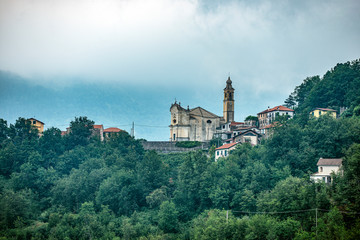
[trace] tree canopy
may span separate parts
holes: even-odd
[[[271,136],[259,145],[241,144],[226,158],[213,159],[213,150],[182,153],[160,154],[154,151],[145,151],[140,142],[125,132],[113,135],[101,142],[99,138],[93,137],[93,121],[85,117],[76,117],[70,124],[69,134],[62,137],[59,128],[48,128],[40,138],[38,132],[24,118],[20,118],[13,124],[8,125],[7,121],[0,118],[0,239],[360,239],[360,151],[359,60],[335,66],[322,77],[307,77],[285,102],[297,112],[294,119],[282,119]],[[332,184],[310,181],[309,175],[317,171],[316,162],[321,158],[343,158],[343,173],[332,175]],[[348,108],[340,118],[335,119],[327,115],[316,118],[309,118],[309,109],[314,107]]]

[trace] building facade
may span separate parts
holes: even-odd
[[[318,172],[311,175],[310,179],[314,181],[322,181],[326,183],[330,183],[332,182],[332,178],[331,174],[336,174],[342,171],[341,169],[342,165],[342,159],[336,159],[332,158],[328,159],[320,158],[317,164],[318,168]]]
[[[232,86],[232,82],[229,76],[226,82],[226,86],[224,89],[223,112],[224,116],[222,117],[208,111],[200,107],[190,109],[189,106],[187,108],[183,108],[180,103],[175,102],[170,106],[171,121],[169,126],[170,130],[170,141],[197,141],[204,142],[212,140],[218,129],[224,124],[229,123],[229,126],[234,120],[234,90],[235,90]]]
[[[109,127],[111,128],[107,128],[103,130],[104,135],[104,139],[111,138],[109,137],[114,136],[118,134],[124,130],[121,130],[121,129],[114,127]]]
[[[259,123],[259,127],[260,129],[268,125],[272,124],[275,120],[277,116],[283,116],[285,115],[290,117],[288,118],[292,118],[294,115],[294,110],[280,105],[272,108],[269,108],[257,114]]]
[[[44,125],[46,125],[42,122],[34,118],[30,118],[26,120],[29,121],[31,125],[38,129],[39,136],[43,136],[42,135],[44,131]]]
[[[222,121],[222,118],[200,107],[189,109],[190,108],[185,109],[179,104],[175,102],[170,109],[171,114],[170,135],[170,141],[198,141],[202,142],[209,141],[212,139],[217,127],[219,126]]]
[[[261,136],[262,135],[253,130],[248,130],[244,132],[241,132],[235,136],[234,137],[234,142],[244,143],[248,143],[252,145],[253,146],[255,146],[259,144]]]
[[[336,118],[337,116],[337,111],[332,109],[324,108],[315,108],[314,110],[310,112],[310,115],[315,117],[317,118],[321,116],[322,115],[329,114],[331,117]]]
[[[225,158],[229,156],[230,152],[230,151],[234,150],[239,143],[235,142],[233,143],[225,144],[215,149],[215,160],[216,162],[219,158],[223,157]]]

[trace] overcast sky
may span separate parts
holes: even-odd
[[[264,101],[257,110],[272,104],[282,104],[285,97],[308,76],[322,75],[337,63],[360,58],[360,0],[308,0],[294,1],[278,0],[268,1],[262,0],[250,1],[152,0],[61,0],[57,1],[41,0],[0,0],[0,69],[13,72],[44,86],[51,87],[65,87],[77,82],[106,83],[143,88],[150,86],[158,86],[174,92],[174,97],[186,96],[186,89],[196,89],[200,96],[210,99],[213,92],[221,92],[229,73],[236,91],[238,107],[246,108],[246,100]],[[198,103],[184,103],[196,107]],[[265,103],[263,96],[270,97]],[[220,98],[218,106],[222,107]]]

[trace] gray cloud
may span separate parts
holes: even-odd
[[[337,63],[360,57],[359,13],[359,1],[227,1],[165,0],[143,1],[139,0],[127,1],[45,1],[5,0],[0,2],[0,69],[13,71],[27,77],[33,77],[39,84],[49,85],[61,79],[61,84],[68,84],[76,78],[88,81],[116,82],[120,84],[184,86],[194,87],[206,84],[207,88],[220,88],[229,71],[238,86],[258,95],[268,92],[289,92],[306,77],[311,75],[322,74]]]

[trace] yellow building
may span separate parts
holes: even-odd
[[[321,116],[322,115],[328,114],[334,118],[338,117],[337,116],[337,114],[336,110],[325,108],[315,108],[314,110],[310,112],[310,115],[313,116],[317,118]]]
[[[30,124],[38,129],[39,135],[42,135],[44,131],[44,125],[46,125],[42,122],[34,118],[31,118],[27,120],[30,121]]]

